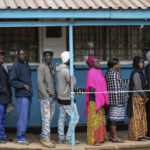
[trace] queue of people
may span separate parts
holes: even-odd
[[[124,139],[118,137],[116,129],[117,125],[123,123],[125,114],[125,105],[127,102],[127,114],[129,119],[128,134],[129,140],[134,140],[141,141],[144,139],[150,139],[150,108],[149,110],[150,102],[149,100],[150,94],[144,90],[150,90],[150,50],[146,55],[149,64],[146,66],[145,73],[143,73],[144,65],[144,59],[138,55],[133,58],[133,70],[130,77],[129,90],[130,90],[129,94],[122,77],[119,60],[115,58],[108,60],[108,69],[105,75],[101,72],[99,60],[94,56],[89,57],[86,62],[89,68],[87,75],[85,91],[86,91],[85,100],[85,118],[87,121],[87,144],[92,145],[99,146],[107,140],[106,125],[105,117],[107,114],[107,123],[110,128],[110,133],[109,140],[113,142],[124,143]],[[67,116],[71,116],[71,110],[70,87],[71,82],[69,70],[70,55],[68,51],[64,51],[61,55],[62,63],[58,63],[56,66],[56,73],[58,84],[58,89],[56,92],[55,73],[54,68],[51,63],[53,58],[53,51],[49,49],[45,49],[43,52],[43,58],[44,62],[39,65],[37,72],[38,93],[40,104],[42,127],[40,137],[40,141],[43,146],[51,148],[55,148],[55,142],[51,140],[51,131],[50,126],[55,110],[56,100],[59,105],[58,134],[58,139],[57,143],[71,144],[71,137],[72,133],[71,128],[71,118],[70,120],[66,136],[64,131],[65,123]],[[20,144],[24,144],[28,145],[30,142],[26,137],[26,133],[29,120],[33,93],[33,89],[31,79],[31,70],[26,57],[26,51],[23,49],[19,49],[17,55],[18,59],[13,65],[10,74],[4,61],[6,51],[0,50],[0,143],[5,143],[13,140],[7,138],[5,131],[6,111],[8,103],[11,103],[11,86],[15,89],[15,93],[17,104],[17,131],[15,141]],[[73,124],[75,128],[79,120],[79,116],[75,98],[73,107],[74,115]],[[73,84],[76,85],[76,78],[73,76]],[[74,143],[79,144],[77,140]]]

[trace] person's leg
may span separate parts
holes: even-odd
[[[110,128],[110,132],[111,138],[117,138],[116,126],[115,125],[111,125]]]
[[[8,106],[1,104],[0,105],[0,139],[6,139],[5,128],[4,129],[6,118],[5,120],[6,112],[6,107]]]
[[[42,124],[41,139],[41,140],[46,141],[50,141],[50,100],[48,99],[44,100],[41,100],[40,103],[41,112]]]
[[[30,105],[31,102],[29,98],[27,97],[19,97],[21,98],[17,98],[17,116],[18,114],[17,119],[17,130],[16,141],[25,141],[25,135],[27,128],[29,116],[28,117],[29,113]]]
[[[67,141],[71,141],[71,134],[72,136],[71,131],[71,105],[69,105],[65,107],[66,109],[65,108],[66,113],[70,116],[70,120],[68,129],[67,133],[66,138]],[[77,104],[74,104],[73,108],[74,116],[73,121],[73,125],[75,128],[79,120],[79,116],[78,111],[76,105]]]
[[[50,99],[50,122],[51,124],[51,120],[53,119],[53,117],[55,111],[55,107],[56,101],[54,99]]]
[[[59,110],[60,110],[58,122],[58,135],[59,133],[58,138],[59,140],[57,141],[64,141],[65,139],[64,131],[64,127],[67,115],[66,114],[65,109],[64,111],[64,106],[60,104],[59,105]]]

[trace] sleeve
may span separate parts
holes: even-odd
[[[49,96],[46,91],[44,84],[43,86],[44,75],[44,71],[41,66],[40,68],[39,66],[38,71],[38,78],[37,76],[38,84],[38,90],[41,92],[39,93],[43,93],[41,94],[47,96],[45,97],[49,97]]]
[[[150,65],[148,65],[146,69],[146,73],[147,81],[148,89],[150,89]]]
[[[69,69],[64,69],[64,76],[66,81],[70,84],[71,84],[71,81]],[[76,80],[74,75],[73,77],[73,84],[75,87],[76,84]]]
[[[127,89],[125,85],[124,80],[123,81],[122,76],[120,72],[120,81],[121,87],[121,91],[127,91]],[[124,98],[127,99],[125,101],[127,102],[128,101],[128,97],[129,97],[127,92],[124,92],[126,93],[122,93],[124,94]]]
[[[16,65],[13,65],[10,75],[9,81],[12,87],[16,88],[17,89],[25,88],[24,87],[25,84],[22,82],[18,80],[19,72],[19,71]]]
[[[133,81],[135,88],[135,90],[142,90],[141,82],[140,78],[139,73],[135,73],[133,77]],[[146,96],[145,92],[137,92],[146,100],[147,100],[147,96]]]

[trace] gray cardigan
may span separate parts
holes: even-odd
[[[133,90],[142,90],[141,81],[139,73],[136,72],[133,77],[134,87],[133,85]],[[136,96],[144,98],[145,100],[149,100],[148,99],[146,95],[145,92],[133,92],[133,95],[131,96]]]
[[[44,100],[50,97],[52,98],[56,97],[56,90],[55,83],[54,72],[53,68],[50,68],[45,62],[41,64],[40,64],[38,68],[38,79],[37,77],[38,83],[38,92],[39,100]]]

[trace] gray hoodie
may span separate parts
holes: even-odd
[[[71,81],[70,76],[69,70],[70,71],[68,66],[67,65],[62,63],[58,63],[56,66],[57,75],[58,85],[58,91],[57,96],[59,100],[70,100],[70,85]],[[74,87],[76,83],[76,80],[74,76],[73,81]]]
[[[54,71],[52,67],[50,69],[50,66],[44,62],[45,63],[40,64],[38,68],[37,76],[38,86],[38,90],[39,100],[44,100],[50,97],[53,98],[57,97],[56,96],[55,80],[54,77]]]

